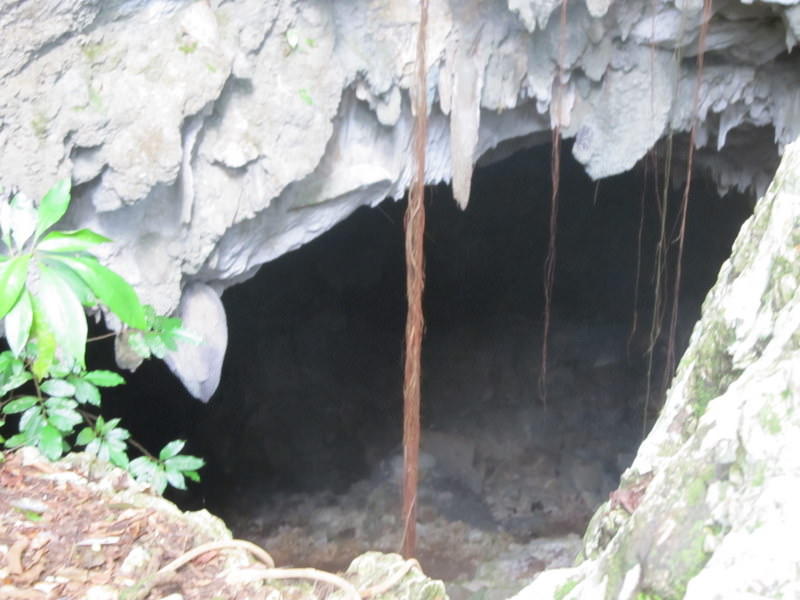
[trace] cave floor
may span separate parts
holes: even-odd
[[[502,354],[495,349],[481,356],[475,349],[491,347],[490,339],[466,340],[464,331],[454,330],[428,340],[429,358],[438,365],[436,377],[423,383],[429,398],[436,398],[426,416],[427,427],[422,434],[417,515],[417,555],[426,574],[445,581],[450,596],[456,600],[474,597],[505,598],[519,590],[543,569],[571,566],[581,548],[580,536],[594,511],[618,485],[620,473],[631,462],[642,433],[642,378],[619,350],[599,348],[606,339],[625,339],[608,333],[608,325],[580,324],[574,328],[562,323],[556,336],[546,406],[536,395],[536,377],[539,368],[530,351],[513,353],[526,358],[516,362],[509,356],[507,332],[493,324],[492,332],[505,340]],[[267,549],[279,564],[314,567],[334,571],[344,570],[354,557],[368,550],[397,552],[401,546],[402,449],[379,443],[388,433],[371,432],[369,472],[343,490],[290,492],[267,490],[254,481],[240,485],[221,515],[237,537],[248,539]],[[476,358],[454,360],[459,350]],[[489,354],[499,357],[496,365],[485,357]]]
[[[553,340],[546,405],[537,397],[538,345],[522,323],[504,320],[480,330],[455,328],[428,337],[428,363],[437,367],[423,384],[428,400],[421,446],[418,500],[417,557],[427,575],[444,581],[451,599],[508,598],[544,569],[570,566],[581,548],[580,536],[594,511],[618,485],[620,473],[630,463],[642,434],[643,383],[640,370],[631,365],[618,343],[607,348],[607,340],[625,340],[606,324],[561,322]],[[150,510],[110,502],[105,496],[70,483],[79,475],[43,460],[28,464],[15,451],[0,466],[0,549],[7,555],[0,579],[0,596],[12,598],[84,597],[91,587],[138,588],[132,598],[159,598],[173,590],[181,590],[184,598],[259,598],[262,591],[219,588],[223,557],[214,551],[192,562],[149,592],[122,570],[136,546],[151,550],[154,564],[163,564],[207,540]],[[397,552],[401,546],[401,450],[388,432],[375,428],[359,437],[369,467],[341,489],[294,492],[267,488],[254,472],[250,481],[240,481],[219,513],[236,537],[249,540],[267,550],[279,567],[312,567],[332,572],[344,571],[355,557],[369,550]],[[509,340],[532,340],[532,346],[509,345]]]

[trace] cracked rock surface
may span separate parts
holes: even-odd
[[[161,312],[202,313],[218,332],[225,320],[224,308],[207,297],[252,276],[259,266],[315,238],[361,206],[404,195],[413,169],[409,153],[412,119],[409,101],[418,15],[414,2],[247,0],[100,2],[96,0],[21,2],[0,2],[0,157],[0,183],[37,197],[59,177],[72,176],[77,199],[70,215],[73,226],[89,226],[117,241],[105,257]],[[695,166],[711,170],[719,188],[765,190],[783,147],[797,135],[800,80],[795,47],[800,29],[796,2],[715,2],[708,30],[703,78],[699,81],[696,58],[702,2],[588,0],[569,3],[563,30],[557,0],[432,2],[428,42],[430,115],[427,182],[452,181],[455,198],[463,207],[468,202],[474,164],[541,141],[555,122],[565,137],[575,138],[574,154],[594,179],[629,170],[661,137],[697,126]],[[172,366],[195,396],[207,401],[214,391],[227,337],[220,334],[198,356],[186,348]],[[675,149],[675,178],[682,178],[681,149]]]

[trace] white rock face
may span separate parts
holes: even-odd
[[[0,0],[0,182],[39,196],[59,177],[70,175],[76,185],[73,224],[95,228],[118,242],[106,258],[161,312],[176,311],[185,288],[196,281],[217,292],[248,278],[263,264],[311,240],[360,207],[405,194],[413,170],[411,92],[419,5],[415,1],[351,0],[228,0],[190,1],[144,0],[109,3],[92,0],[21,2]],[[765,189],[783,146],[797,136],[800,125],[800,72],[797,52],[787,54],[800,36],[800,14],[795,2],[756,3],[731,1],[715,3],[706,43],[706,63],[697,96],[697,44],[703,2],[589,0],[569,3],[562,31],[559,0],[456,0],[431,3],[428,47],[430,115],[427,182],[452,181],[457,202],[467,205],[474,162],[494,149],[499,157],[510,148],[541,142],[556,122],[590,175],[600,178],[629,169],[665,134],[687,132],[698,121],[696,167],[711,170],[720,188]],[[213,371],[219,366],[205,362],[191,369]],[[196,394],[207,400],[213,385]],[[687,149],[675,146],[678,159]]]
[[[746,224],[704,305],[702,316],[655,427],[640,448],[631,468],[623,475],[621,489],[611,496],[622,500],[621,507],[607,502],[595,515],[584,540],[584,561],[578,567],[545,573],[514,598],[521,600],[556,597],[568,599],[660,597],[698,600],[754,597],[789,598],[800,595],[797,573],[800,555],[790,532],[800,527],[795,491],[800,487],[800,244],[800,141],[787,146],[781,165],[767,194],[759,201],[754,215]],[[635,498],[630,517],[623,507],[626,496]]]
[[[180,376],[188,391],[197,399],[208,400],[218,387],[228,339],[228,334],[225,310],[218,293],[208,286],[199,282],[195,282],[184,288],[178,312],[184,327],[203,340],[201,344],[195,344],[180,342],[180,351],[167,356],[165,360],[172,371]]]

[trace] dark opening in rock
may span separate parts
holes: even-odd
[[[581,532],[595,507],[607,498],[658,410],[664,365],[665,335],[653,341],[652,362],[647,355],[653,306],[655,248],[661,229],[656,198],[663,188],[641,169],[594,184],[565,150],[562,160],[555,281],[547,380],[547,407],[539,398],[543,307],[543,274],[550,198],[550,148],[536,147],[476,171],[469,208],[459,211],[444,184],[428,190],[426,337],[424,343],[422,481],[418,499],[420,555],[429,574],[451,580],[473,576],[476,566],[511,549],[529,562],[515,574],[522,580],[546,564],[571,563],[577,537],[549,551],[549,558],[520,549],[533,540]],[[189,506],[205,506],[225,516],[236,535],[262,543],[280,562],[339,568],[367,547],[392,551],[399,549],[402,404],[402,341],[405,313],[402,221],[405,203],[388,201],[373,209],[363,208],[317,240],[262,267],[254,278],[224,293],[231,337],[220,389],[207,406],[191,400],[161,364],[149,363],[131,378],[126,394],[135,396],[128,422],[135,435],[154,448],[175,436],[188,437],[190,450],[208,459],[203,484],[182,500]],[[733,193],[721,199],[711,185],[696,175],[689,202],[676,344],[681,352],[702,303],[753,200]],[[681,191],[672,191],[663,203],[669,260],[664,310],[669,311],[678,235],[676,220]],[[646,417],[645,396],[651,393]]]

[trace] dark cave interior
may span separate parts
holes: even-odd
[[[560,528],[581,531],[593,508],[608,495],[641,439],[643,422],[653,423],[656,399],[643,417],[642,398],[647,373],[645,353],[653,302],[653,265],[659,230],[655,199],[657,187],[641,168],[594,184],[565,148],[562,159],[547,411],[537,394],[543,309],[542,270],[547,243],[547,218],[550,199],[550,147],[538,146],[476,170],[469,208],[458,210],[446,185],[429,188],[426,242],[426,335],[423,351],[423,427],[432,432],[422,448],[465,495],[490,494],[503,462],[513,463],[520,449],[550,456],[549,478],[571,473],[573,490],[587,505]],[[244,507],[278,494],[309,493],[340,494],[386,467],[387,457],[397,455],[402,433],[402,341],[405,313],[402,221],[405,203],[388,200],[374,208],[363,208],[313,242],[262,267],[254,278],[224,292],[230,339],[220,388],[207,406],[191,399],[162,363],[150,361],[129,377],[129,384],[107,399],[107,412],[122,415],[135,437],[153,449],[176,437],[188,439],[188,450],[207,459],[203,483],[173,497],[186,508],[206,507],[226,518],[236,534],[248,538]],[[752,198],[732,194],[720,199],[711,183],[696,176],[689,200],[677,344],[682,351],[704,298],[752,206]],[[503,527],[524,537],[555,532],[534,522],[533,512],[559,499],[540,497],[518,508],[471,522]],[[682,191],[672,190],[667,203],[671,282],[676,246],[676,210]],[[652,389],[659,389],[663,356],[663,335],[653,349]],[[276,517],[260,528],[263,535],[280,520]],[[628,341],[635,314],[640,328]],[[475,435],[491,439],[473,449]]]

